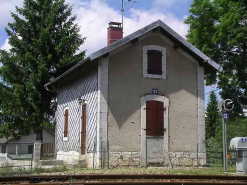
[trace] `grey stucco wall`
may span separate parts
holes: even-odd
[[[182,151],[195,152],[198,139],[198,121],[197,116],[198,112],[197,105],[197,65],[176,50],[158,36],[151,36],[138,42],[132,46],[125,49],[120,52],[109,57],[109,102],[108,125],[108,137],[111,151],[140,151],[141,147],[141,122],[140,99],[141,96],[152,93],[152,88],[157,88],[160,94],[170,99],[169,116],[169,151],[178,152]],[[167,74],[167,79],[154,79],[142,77],[143,71],[142,62],[143,56],[142,50],[144,45],[158,45],[166,48]]]
[[[87,120],[86,143],[87,151],[93,151],[93,144],[95,140],[96,134],[97,103],[98,75],[97,67],[93,67],[95,68],[90,69],[85,72],[79,71],[79,75],[78,75],[73,79],[65,83],[61,84],[58,90],[57,99],[58,103],[56,115],[57,124],[56,125],[56,152],[61,151],[79,151],[80,147],[81,120],[81,108],[78,103],[79,96],[87,101]],[[64,125],[64,110],[65,106],[69,108],[68,136],[68,141],[63,141]]]
[[[21,136],[20,139],[16,140],[18,139],[11,139],[8,143],[7,148],[8,154],[16,154],[16,146],[18,146],[18,153],[25,154],[29,153],[28,152],[28,145],[32,145],[31,143],[34,143],[36,140],[36,134],[32,134],[25,136]],[[31,144],[22,144],[23,143],[29,143]],[[17,144],[18,143],[19,143],[21,144]]]

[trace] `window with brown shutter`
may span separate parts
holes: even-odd
[[[151,136],[155,136],[156,134],[156,101],[148,101],[146,104],[146,112],[147,110],[146,117],[146,135]]]
[[[163,136],[164,134],[164,109],[163,102],[161,102],[157,101],[156,104],[156,135],[159,136]]]
[[[164,117],[163,102],[155,101],[147,101],[146,104],[146,135],[149,136],[163,136],[164,134]]]
[[[148,50],[148,74],[161,75],[162,75],[162,53],[161,51],[153,50]]]
[[[68,137],[68,109],[65,109],[64,114],[64,137]]]

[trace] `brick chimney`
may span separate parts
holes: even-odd
[[[123,38],[123,32],[122,23],[115,22],[111,22],[110,21],[109,26],[107,29],[107,45],[109,45],[114,42]]]

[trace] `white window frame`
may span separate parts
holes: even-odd
[[[155,45],[146,45],[144,46],[143,47],[143,77],[153,78],[160,79],[166,79],[166,48],[161,46]],[[161,51],[162,53],[162,75],[148,74],[148,70],[147,72],[148,66],[148,50],[154,50]]]
[[[65,120],[65,116],[64,117],[63,115],[63,134],[62,132],[63,136],[63,141],[68,141],[68,134],[67,132],[67,137],[64,137],[64,128]],[[69,112],[69,107],[65,107],[63,111],[64,114],[65,115],[65,112],[67,109]],[[69,114],[68,116],[68,131],[69,129]]]

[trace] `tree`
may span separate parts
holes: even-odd
[[[5,29],[9,37],[9,44],[12,46],[9,52],[0,49],[0,60],[3,66],[0,69],[0,103],[1,121],[2,125],[8,125],[17,135],[27,134],[31,131],[38,133],[38,139],[42,139],[42,125],[46,122],[54,115],[54,104],[51,104],[51,100],[55,97],[55,93],[45,90],[44,85],[54,78],[60,75],[68,69],[79,62],[84,58],[85,52],[78,52],[79,47],[84,43],[85,38],[80,37],[78,25],[74,23],[76,16],[72,16],[72,6],[65,4],[65,0],[24,0],[23,7],[16,7],[16,13],[11,13],[14,21]]]
[[[246,27],[247,19],[247,0],[194,0],[189,10],[191,14],[185,21],[185,23],[191,25],[187,37],[188,41],[190,42],[207,55],[223,67],[223,72],[211,74],[206,77],[207,86],[217,83],[218,87],[222,90],[220,94],[223,99],[229,98],[235,101],[235,106],[233,112],[235,116],[243,115],[243,110],[247,105],[247,67],[246,63],[247,55],[247,25]]]
[[[212,91],[210,94],[209,100],[206,111],[206,140],[207,140],[212,137],[215,138],[216,134],[216,131],[218,124],[217,124],[219,119],[220,119],[219,113],[218,104],[217,98],[215,93]]]

